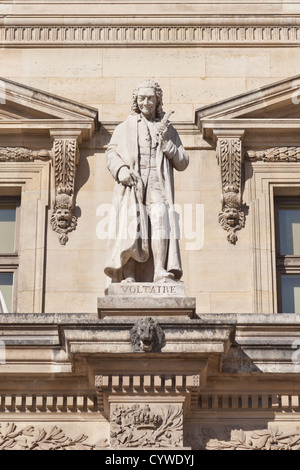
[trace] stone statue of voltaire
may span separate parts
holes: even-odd
[[[174,189],[173,168],[179,171],[185,170],[189,162],[189,158],[182,144],[177,132],[168,120],[168,116],[162,111],[162,90],[154,80],[146,80],[139,84],[133,94],[132,113],[125,121],[116,127],[107,150],[107,166],[115,181],[113,201],[113,216],[110,223],[111,234],[107,249],[108,257],[104,273],[111,278],[112,282],[176,282],[182,277],[182,271],[179,248],[176,214],[173,209],[174,199]]]

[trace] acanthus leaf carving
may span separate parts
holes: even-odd
[[[76,139],[55,139],[54,142],[55,177],[55,181],[56,191],[59,193],[65,193],[70,195],[74,193],[75,172],[76,164],[78,157],[78,147]]]

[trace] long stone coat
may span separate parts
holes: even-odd
[[[140,279],[137,275],[136,281],[152,282],[150,271],[147,267],[147,262],[151,261],[151,241],[149,237],[148,217],[144,205],[144,194],[141,180],[135,187],[125,186],[118,181],[118,173],[121,167],[125,165],[139,175],[138,130],[138,122],[140,115],[131,115],[122,123],[116,127],[107,150],[107,167],[116,181],[113,194],[112,211],[109,226],[109,239],[107,249],[107,259],[104,272],[114,282],[120,282],[123,278],[122,270],[127,261],[132,258],[139,263],[142,263],[140,271]],[[185,170],[189,162],[189,158],[184,148],[177,132],[171,124],[169,124],[165,139],[168,143],[164,154],[159,143],[156,152],[156,162],[160,183],[166,197],[169,208],[169,215],[170,233],[166,266],[166,270],[173,273],[176,279],[180,279],[182,271],[178,240],[179,236],[178,221],[175,213],[172,209],[174,202],[174,185],[173,168],[179,171]]]

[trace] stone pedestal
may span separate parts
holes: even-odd
[[[186,296],[183,282],[157,283],[139,283],[115,283],[110,285],[106,296],[98,299],[98,312],[100,319],[109,319],[114,316],[116,322],[132,318],[135,323],[130,332],[131,346],[131,357],[120,356],[120,361],[111,370],[112,362],[110,357],[105,365],[102,360],[102,371],[95,374],[95,382],[99,406],[110,423],[110,446],[116,449],[133,447],[148,448],[183,448],[183,430],[184,416],[188,414],[197,400],[200,384],[200,376],[206,374],[207,361],[186,359],[184,354],[177,351],[175,360],[169,356],[167,361],[160,355],[166,346],[165,333],[160,325],[160,321],[178,321],[178,317],[185,321],[195,318],[196,300]],[[178,365],[183,361],[185,366],[180,371]]]
[[[109,286],[107,294],[105,297],[98,298],[98,313],[100,318],[111,317],[137,317],[149,315],[151,316],[184,317],[195,318],[196,306],[196,299],[185,296],[184,283],[180,282],[175,283],[164,283],[160,284],[148,283],[114,283]]]

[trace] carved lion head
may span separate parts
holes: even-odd
[[[163,331],[159,324],[150,317],[144,317],[137,321],[131,330],[130,335],[133,351],[138,352],[160,352],[162,348],[165,344],[165,336]]]

